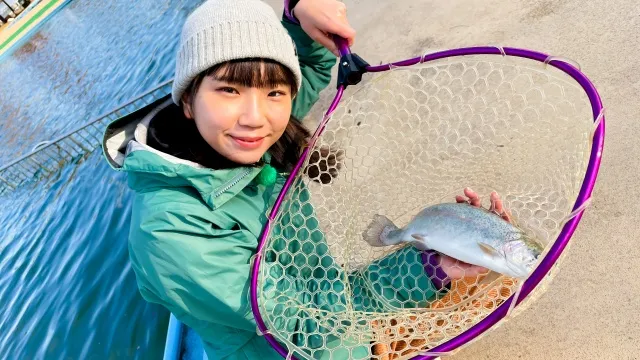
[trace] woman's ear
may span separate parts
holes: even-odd
[[[181,98],[182,106],[184,114],[187,119],[193,119],[193,113],[191,104],[191,100],[188,94],[185,92],[182,96]]]

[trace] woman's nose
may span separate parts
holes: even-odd
[[[264,109],[261,98],[258,93],[251,91],[248,95],[243,105],[243,110],[241,115],[239,119],[239,125],[249,127],[260,127],[264,125],[266,118],[264,113]]]

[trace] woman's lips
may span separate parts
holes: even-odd
[[[259,148],[263,143],[265,138],[263,137],[241,137],[231,136],[231,137],[238,146],[244,149],[251,150]]]

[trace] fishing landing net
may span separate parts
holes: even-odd
[[[387,65],[370,66],[341,43],[340,77],[337,94],[270,213],[253,264],[251,300],[259,331],[283,357],[301,359],[430,359],[451,354],[524,308],[545,290],[589,200],[598,170],[604,138],[604,113],[597,91],[576,66],[538,52],[514,48],[478,47],[443,51]],[[495,273],[452,280],[439,270],[436,254],[406,245],[373,248],[363,240],[362,233],[376,214],[385,215],[401,228],[426,206],[455,200],[466,186],[480,193],[486,208],[491,190],[499,193],[518,226],[545,245],[536,267],[524,281]],[[366,73],[361,84],[348,89],[353,91],[343,99],[346,85],[355,85]]]

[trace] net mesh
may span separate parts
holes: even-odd
[[[519,227],[548,247],[557,237],[574,204],[588,164],[594,125],[589,98],[574,79],[553,67],[532,60],[498,55],[477,55],[451,58],[395,69],[373,76],[342,101],[313,147],[304,171],[296,178],[273,223],[262,254],[258,282],[258,300],[260,312],[270,333],[296,357],[311,359],[402,359],[425,353],[478,323],[518,291],[521,281],[494,273],[450,281],[448,287],[438,288],[434,273],[426,271],[428,254],[405,244],[387,247],[370,247],[361,236],[375,214],[385,215],[402,228],[425,206],[452,201],[468,186],[481,195],[485,207],[491,191],[497,191]],[[551,276],[546,277],[530,298],[534,298],[544,291]]]

